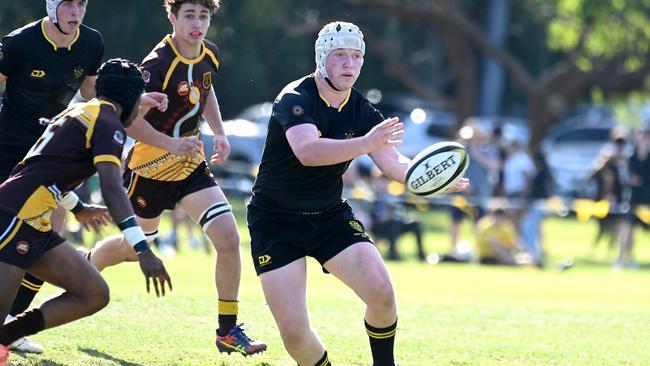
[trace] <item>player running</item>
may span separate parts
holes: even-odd
[[[191,157],[182,157],[139,141],[134,146],[129,154],[124,183],[138,220],[150,241],[157,237],[161,214],[178,206],[199,224],[211,241],[217,252],[215,279],[218,296],[218,328],[216,332],[216,346],[220,352],[250,355],[266,350],[267,344],[249,338],[237,323],[238,309],[238,296],[241,274],[240,239],[232,209],[223,192],[208,169],[203,151],[199,150]],[[173,27],[173,34],[165,37],[142,62],[146,91],[166,93],[169,97],[169,108],[164,112],[152,110],[144,117],[155,129],[173,137],[196,136],[199,130],[199,119],[202,115],[214,133],[215,151],[211,158],[212,164],[220,164],[227,158],[230,149],[223,127],[218,103],[213,86],[214,77],[220,67],[217,46],[206,39],[211,17],[219,7],[219,2],[214,0],[165,0],[167,15]],[[138,260],[135,251],[122,237],[115,237],[98,244],[91,252],[90,259],[99,270],[121,262]],[[138,139],[138,134],[130,130],[131,135]]]

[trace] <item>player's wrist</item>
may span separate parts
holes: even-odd
[[[57,202],[67,210],[73,212],[71,213],[76,214],[83,210],[86,206],[84,202],[73,192],[68,192]]]
[[[126,241],[131,245],[137,254],[139,254],[150,249],[147,243],[146,238],[144,233],[138,224],[134,216],[131,216],[126,219],[118,224],[118,226],[122,232]]]

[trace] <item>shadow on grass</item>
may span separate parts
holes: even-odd
[[[40,355],[34,355],[23,353],[13,352],[10,361],[11,361],[10,365],[23,366],[67,366],[47,359],[42,359]],[[19,360],[16,356],[21,356],[24,360]]]
[[[88,355],[96,358],[100,358],[114,362],[119,365],[124,366],[145,366],[145,365],[127,361],[122,359],[117,358],[105,353],[92,349],[83,348],[79,348],[78,350]]]
[[[266,362],[262,362],[255,364],[255,366],[273,366],[273,364]],[[228,366],[230,365],[227,361],[223,361],[217,366]]]

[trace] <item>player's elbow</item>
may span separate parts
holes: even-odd
[[[300,163],[304,166],[310,167],[315,166],[320,166],[319,162],[317,158],[317,154],[314,154],[314,150],[307,147],[302,147],[294,150],[294,154]]]

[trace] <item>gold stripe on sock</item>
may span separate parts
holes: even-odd
[[[218,300],[218,314],[225,315],[237,315],[238,313],[238,301],[230,301]]]
[[[325,366],[330,365],[330,363],[328,357],[326,357],[324,361],[317,366]]]
[[[22,283],[22,286],[27,288],[33,291],[39,291],[42,286],[43,285],[37,285],[32,283],[25,279],[23,279],[21,285]]]
[[[370,338],[381,339],[386,339],[395,336],[396,332],[397,329],[392,329],[394,330],[384,333],[379,333],[373,332],[367,329],[366,329],[368,336],[372,337]]]

